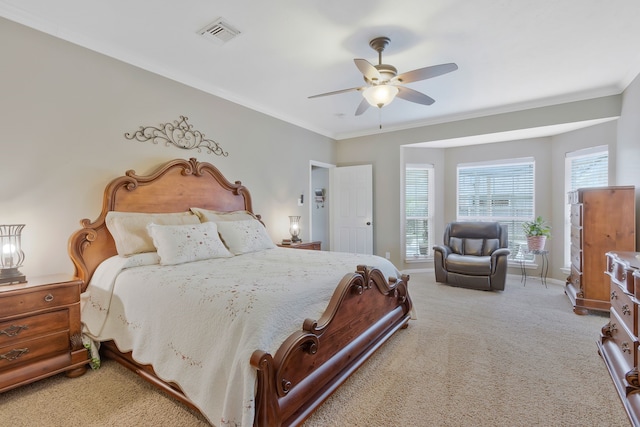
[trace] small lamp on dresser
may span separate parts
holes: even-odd
[[[26,277],[18,269],[22,264],[24,260],[24,253],[21,247],[21,231],[26,226],[22,223],[17,225],[0,225],[0,285],[12,283],[21,283],[26,282]]]
[[[290,224],[289,231],[291,235],[291,241],[294,243],[300,242],[301,240],[299,237],[300,229],[299,224],[300,216],[289,216]]]

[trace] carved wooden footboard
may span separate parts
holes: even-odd
[[[316,321],[307,318],[301,330],[289,336],[274,356],[259,350],[252,353],[251,364],[258,369],[258,382],[256,396],[256,415],[254,426],[265,426],[298,425],[352,374],[378,348],[397,330],[407,325],[412,305],[407,291],[408,275],[388,283],[379,270],[359,265],[356,273],[346,275],[339,284],[324,315]]]

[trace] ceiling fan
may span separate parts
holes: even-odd
[[[434,99],[422,93],[404,86],[404,84],[431,78],[457,70],[458,66],[454,63],[448,63],[417,69],[397,75],[397,70],[394,66],[382,63],[382,53],[391,41],[389,37],[376,37],[369,42],[370,47],[378,52],[378,65],[373,65],[365,59],[354,59],[355,64],[362,74],[367,85],[310,96],[309,99],[354,91],[362,91],[364,97],[355,112],[356,117],[362,114],[371,106],[382,107],[391,103],[396,96],[407,101],[425,105],[430,105],[434,103]]]

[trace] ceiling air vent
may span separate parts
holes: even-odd
[[[208,25],[199,31],[198,33],[209,39],[221,44],[225,43],[231,40],[237,36],[241,34],[241,32],[233,26],[227,22],[224,18],[218,18],[213,22]]]

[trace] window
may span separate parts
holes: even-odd
[[[407,164],[405,168],[404,191],[404,208],[405,224],[404,228],[405,244],[405,261],[422,260],[432,256],[433,190],[433,180],[434,170],[432,165],[424,164],[419,165],[413,164]]]
[[[582,188],[597,187],[608,186],[608,147],[604,145],[568,153],[565,155],[565,187],[566,193]],[[565,216],[564,233],[565,237],[564,260],[565,267],[569,269],[570,263],[570,249],[571,245],[570,232],[570,206],[567,202],[565,205]]]
[[[522,259],[525,255],[523,251],[526,246],[526,238],[522,226],[523,222],[533,219],[534,215],[534,162],[532,158],[514,159],[498,162],[466,164],[458,166],[457,173],[458,185],[457,217],[458,221],[496,221],[507,227],[508,231],[510,254],[509,259]]]

